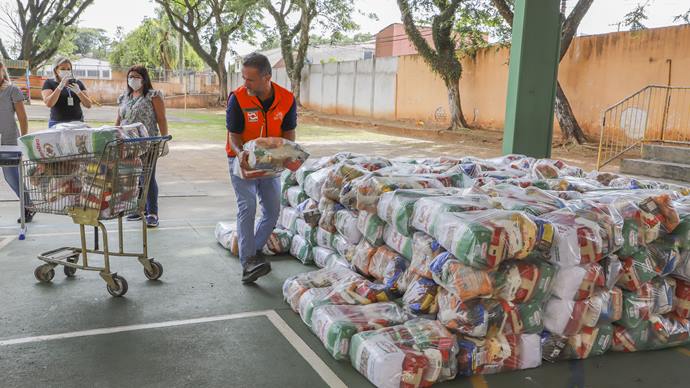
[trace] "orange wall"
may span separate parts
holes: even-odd
[[[637,33],[623,32],[575,38],[559,68],[559,80],[583,129],[591,136],[599,135],[602,113],[608,107],[650,84],[667,84],[669,67],[667,60],[671,59],[671,84],[675,86],[690,86],[690,25],[646,30]],[[464,58],[463,63],[463,75],[461,81],[461,96],[463,110],[468,121],[477,127],[494,128],[503,128],[508,76],[509,48],[490,47],[481,51],[473,58]],[[441,108],[448,118],[446,90],[442,82],[418,56],[399,57],[397,112],[399,118],[433,121],[443,115],[434,114]]]

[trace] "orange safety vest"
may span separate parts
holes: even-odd
[[[257,96],[250,96],[245,86],[241,86],[231,93],[236,97],[244,117],[244,128],[242,134],[243,143],[262,137],[282,137],[282,121],[294,103],[294,97],[292,93],[286,89],[272,82],[272,86],[274,94],[274,102],[266,112]],[[228,157],[232,157],[236,156],[231,146],[230,137],[230,133],[228,130],[226,144],[226,150]]]

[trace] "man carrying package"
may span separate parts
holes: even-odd
[[[239,238],[239,255],[243,270],[242,283],[251,283],[270,272],[271,268],[270,263],[260,254],[262,249],[277,223],[280,210],[280,181],[278,176],[273,176],[255,179],[243,179],[237,171],[250,169],[248,162],[249,154],[242,149],[245,143],[263,137],[281,137],[291,141],[295,141],[296,115],[296,102],[291,92],[272,82],[272,70],[269,60],[261,54],[253,53],[243,59],[242,76],[245,84],[231,93],[228,101],[226,115],[226,126],[228,130],[226,150],[229,163],[231,180],[237,199],[238,210],[237,227]],[[258,194],[262,217],[255,230],[256,198]],[[236,162],[239,168],[232,168]]]

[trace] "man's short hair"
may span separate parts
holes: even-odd
[[[272,70],[270,62],[266,56],[262,54],[254,52],[246,56],[243,60],[242,65],[246,67],[251,67],[257,69],[261,75],[272,75]]]

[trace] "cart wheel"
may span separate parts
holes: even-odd
[[[76,273],[77,269],[75,268],[65,266],[64,268],[63,266],[65,276],[70,277],[74,277]],[[78,259],[79,258],[74,257],[72,258],[67,259],[67,262],[72,263],[77,263]]]
[[[107,289],[110,294],[115,297],[120,297],[124,295],[125,295],[128,290],[128,286],[127,282],[124,278],[117,275],[113,275],[113,281],[115,282],[118,287],[117,289],[113,289],[110,285],[107,285]]]
[[[35,269],[34,274],[37,280],[41,282],[46,283],[50,282],[54,278],[55,272],[53,268],[49,264],[45,264],[40,266]]]
[[[150,272],[145,269],[147,268],[144,268],[144,272],[147,279],[152,280],[157,280],[162,276],[163,272],[163,265],[153,259],[150,259],[150,263],[152,267],[152,271]]]

